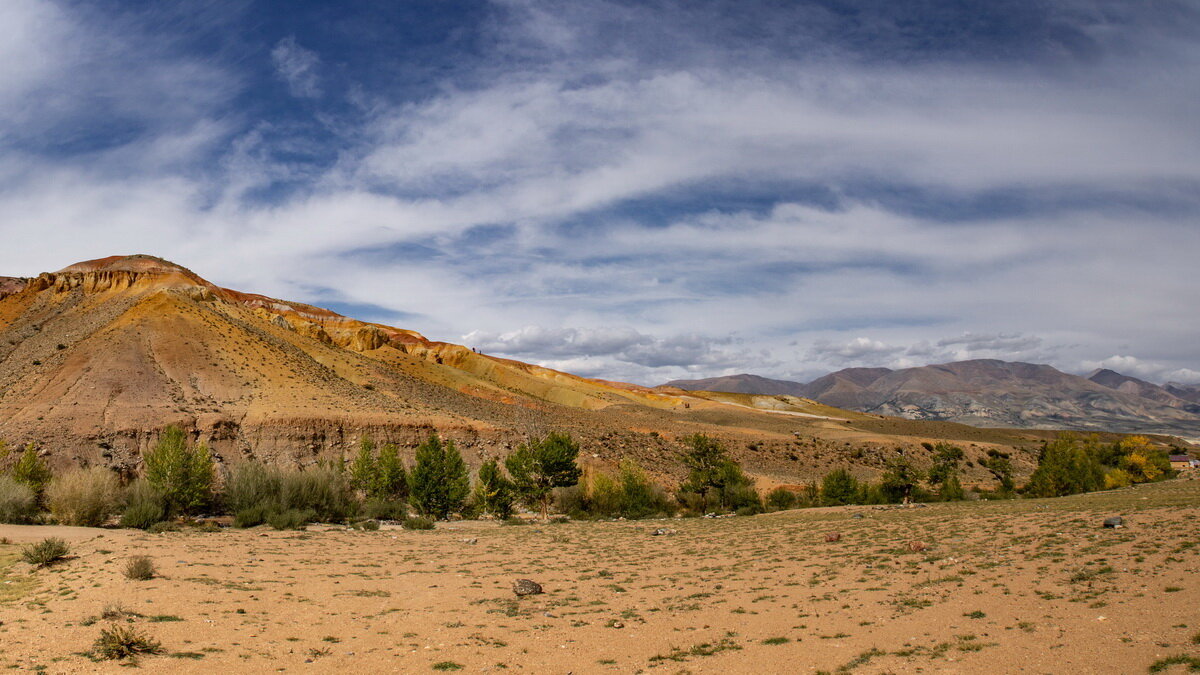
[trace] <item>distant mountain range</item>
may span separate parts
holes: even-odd
[[[974,360],[896,370],[885,368],[849,368],[832,373],[807,383],[770,379],[747,374],[697,380],[676,380],[663,386],[695,391],[703,390],[805,397],[831,406],[872,413],[919,419],[952,421],[982,427],[1057,428],[1096,431],[1167,433],[1194,439],[1200,437],[1200,386],[1171,383],[1161,386],[1103,368],[1084,377],[1068,374],[1046,365],[990,360]]]

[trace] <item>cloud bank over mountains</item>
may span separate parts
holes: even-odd
[[[851,13],[834,3],[553,3],[530,0],[424,3],[333,9],[320,3],[199,2],[176,5],[12,0],[0,14],[0,273],[31,275],[102,254],[146,252],[176,260],[222,285],[304,301],[581,374],[649,383],[746,371],[798,380],[850,365],[902,366],[984,357],[1047,362],[1078,373],[1102,364],[1146,379],[1200,381],[1200,290],[1189,275],[1200,249],[1200,10],[1187,2],[923,3],[863,2]]]

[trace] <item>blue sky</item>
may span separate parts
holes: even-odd
[[[214,0],[187,2],[5,0],[0,18],[0,274],[31,275],[110,254],[144,252],[176,260],[221,285],[316,304],[576,373],[644,383],[743,372],[800,380],[853,365],[903,366],[982,357],[1046,362],[1076,373],[1102,365],[1154,380],[1200,381],[1200,290],[1194,269],[1200,249],[1200,8],[1187,1],[657,2],[541,2],[537,0],[358,2]]]

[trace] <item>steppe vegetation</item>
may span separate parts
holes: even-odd
[[[378,445],[364,436],[350,462],[323,462],[305,469],[288,469],[246,459],[220,471],[204,443],[190,444],[182,430],[170,426],[143,459],[143,474],[123,486],[115,473],[101,467],[76,468],[54,475],[31,443],[0,473],[0,522],[100,526],[116,517],[120,526],[155,531],[172,529],[203,516],[229,516],[233,525],[244,528],[267,524],[278,530],[300,530],[310,523],[340,523],[372,528],[380,521],[396,521],[421,530],[452,518],[512,520],[521,504],[546,520],[554,511],[576,520],[727,514],[745,515],[807,507],[1062,496],[1156,481],[1174,476],[1165,451],[1139,435],[1108,443],[1067,433],[1042,445],[1037,467],[1023,487],[1017,489],[1008,455],[992,449],[980,463],[996,478],[992,486],[964,488],[959,476],[964,450],[948,443],[924,444],[932,461],[924,471],[903,455],[893,457],[876,481],[860,480],[846,468],[833,469],[820,480],[797,486],[779,486],[764,495],[718,440],[699,434],[682,438],[679,457],[688,477],[670,494],[633,460],[622,460],[611,473],[577,463],[581,447],[567,434],[555,433],[525,441],[503,460],[487,458],[473,477],[454,442],[431,435],[415,449],[413,466],[407,467],[396,444]]]
[[[879,505],[790,510],[752,518],[672,519],[667,521],[535,522],[521,528],[470,520],[441,523],[434,531],[410,531],[392,523],[375,530],[316,524],[304,532],[230,528],[217,535],[195,527],[155,534],[129,529],[0,526],[0,668],[46,672],[117,672],[132,662],[157,672],[297,671],[344,672],[800,672],[1183,672],[1199,659],[1196,572],[1200,567],[1200,480],[1176,480],[1061,498],[942,502],[919,508]],[[57,562],[40,568],[17,558],[48,535],[61,538],[69,550]],[[136,555],[150,555],[157,569],[149,579],[127,573]],[[545,592],[515,597],[513,581],[534,578]],[[1114,513],[1124,516],[1125,527],[1106,530],[1100,523]]]

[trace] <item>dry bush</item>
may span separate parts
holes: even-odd
[[[117,477],[109,470],[99,467],[75,470],[54,478],[50,483],[46,492],[47,501],[50,512],[60,524],[95,527],[103,524],[117,509],[122,497],[122,491]]]
[[[142,555],[136,555],[127,560],[124,570],[124,575],[127,579],[134,580],[149,580],[156,576],[157,571],[152,559],[148,556]]]
[[[63,539],[51,537],[33,544],[26,545],[22,550],[21,554],[23,562],[40,567],[45,567],[65,559],[71,550],[69,546]]]
[[[0,475],[0,523],[9,523],[20,524],[30,522],[37,514],[37,508],[36,495],[30,487],[6,475]]]

